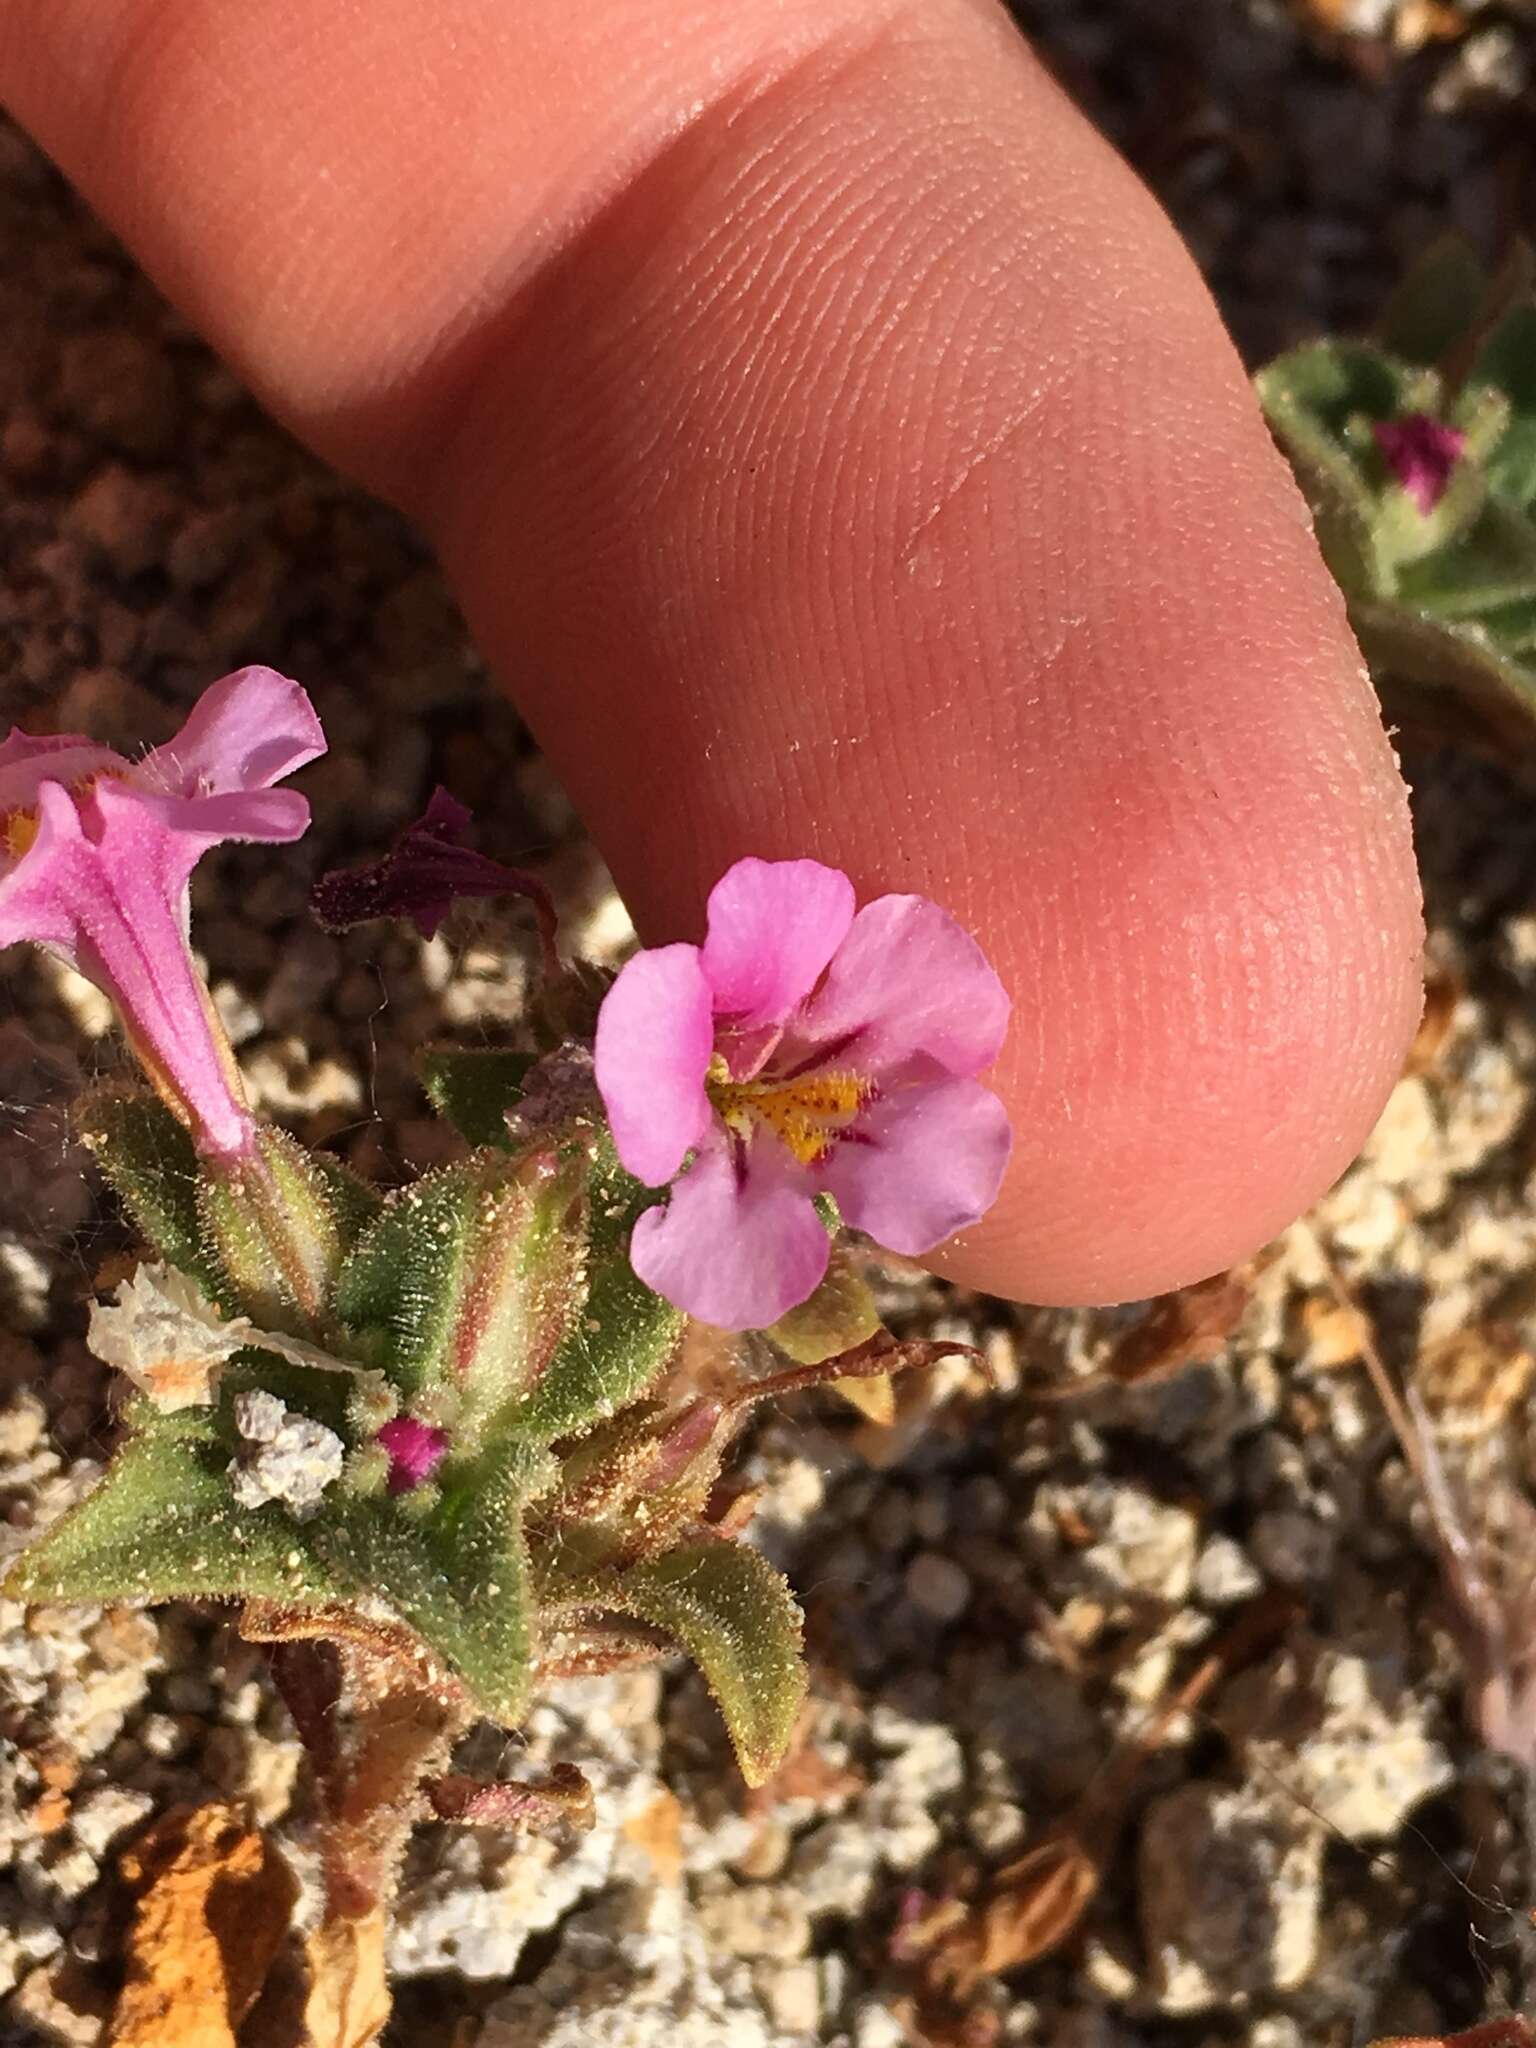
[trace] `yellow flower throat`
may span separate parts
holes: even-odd
[[[810,1167],[823,1159],[877,1091],[871,1082],[849,1071],[817,1072],[790,1079],[770,1077],[741,1082],[731,1081],[724,1060],[716,1055],[706,1082],[707,1092],[727,1127],[745,1140],[751,1137],[755,1124],[766,1125],[799,1163]]]
[[[29,851],[37,836],[40,821],[36,812],[18,810],[0,816],[0,851],[12,860],[18,860]]]

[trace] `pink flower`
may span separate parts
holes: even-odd
[[[227,839],[282,842],[299,838],[310,820],[305,798],[270,786],[325,751],[324,735],[303,689],[269,669],[251,666],[210,686],[173,741],[132,761],[79,735],[33,738],[14,729],[0,748],[0,946],[27,939],[51,950],[95,983],[113,1000],[131,1045],[157,1088],[189,1126],[204,1153],[225,1158],[247,1150],[254,1129],[228,1043],[191,956],[188,935],[189,875],[205,850]]]
[[[448,1432],[413,1417],[402,1416],[385,1423],[375,1439],[390,1457],[387,1489],[392,1495],[411,1491],[432,1477],[448,1450]]]
[[[1423,413],[1415,411],[1395,420],[1375,422],[1373,431],[1384,462],[1422,515],[1428,515],[1438,504],[1465,449],[1466,434]]]
[[[973,939],[938,906],[916,895],[884,895],[858,911],[848,877],[816,862],[743,859],[710,892],[706,941],[642,951],[625,965],[603,1003],[596,1030],[596,1077],[623,1166],[647,1185],[672,1184],[667,1204],[645,1211],[632,1233],[631,1262],[646,1284],[698,1319],[727,1329],[764,1328],[813,1293],[828,1263],[828,1235],[813,1198],[831,1194],[845,1222],[899,1253],[919,1255],[978,1219],[994,1201],[1010,1148],[1008,1121],[1002,1103],[972,1078],[994,1060],[1005,1034],[1010,1001]]]

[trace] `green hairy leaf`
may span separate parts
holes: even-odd
[[[587,1295],[581,1311],[571,1319],[560,1343],[519,1417],[519,1427],[543,1442],[564,1436],[607,1417],[641,1396],[661,1372],[682,1330],[681,1313],[638,1281],[628,1260],[628,1242],[636,1219],[656,1196],[622,1171],[605,1136],[588,1166],[585,1196],[590,1231],[587,1259]]]
[[[1536,596],[1536,525],[1495,503],[1488,503],[1472,529],[1435,554],[1405,568],[1399,580],[1398,595],[1404,603],[1445,618],[1475,618],[1497,608]]]
[[[805,1691],[801,1616],[786,1581],[757,1551],[709,1539],[683,1546],[636,1566],[614,1580],[594,1583],[591,1604],[649,1622],[677,1640],[700,1668],[724,1718],[744,1777],[754,1787],[767,1781],[785,1753]]]
[[[1536,716],[1536,665],[1527,666],[1501,653],[1486,630],[1476,624],[1442,621],[1403,610],[1371,605],[1350,608],[1351,623],[1374,673],[1389,678],[1402,697],[1397,709],[1412,722],[1438,731],[1454,720],[1446,705],[1453,702],[1501,747],[1517,749],[1530,743],[1530,723]]]
[[[505,1117],[520,1102],[524,1081],[536,1058],[533,1054],[491,1049],[466,1050],[435,1046],[423,1053],[417,1066],[422,1084],[433,1105],[472,1146],[511,1149]]]
[[[358,1502],[316,1527],[315,1548],[328,1567],[351,1582],[374,1587],[465,1682],[482,1713],[514,1723],[525,1705],[534,1630],[523,1519],[527,1502],[552,1481],[554,1465],[543,1453],[508,1441],[471,1466],[459,1466],[428,1514],[410,1514],[390,1497]]]
[[[310,1546],[308,1530],[271,1505],[255,1511],[236,1507],[224,1474],[231,1452],[208,1418],[181,1427],[157,1421],[129,1438],[96,1488],[12,1566],[3,1590],[15,1600],[93,1603],[188,1598],[264,1597],[292,1606],[318,1605],[339,1596],[349,1584],[319,1563]]]
[[[478,1431],[520,1399],[542,1372],[579,1302],[579,1240],[570,1226],[576,1191],[575,1172],[543,1154],[513,1165],[500,1153],[486,1151],[422,1179],[393,1197],[347,1258],[335,1294],[335,1312],[363,1351],[408,1396],[434,1386],[451,1389],[463,1400],[456,1427],[461,1437]]]
[[[336,1162],[322,1161],[282,1130],[268,1124],[259,1128],[255,1157],[202,1175],[196,1195],[204,1232],[230,1282],[236,1307],[266,1328],[322,1339],[326,1331],[328,1305],[345,1253],[375,1202],[363,1185]]]
[[[76,1128],[142,1234],[160,1255],[192,1276],[212,1299],[228,1288],[215,1256],[207,1244],[198,1210],[199,1164],[188,1132],[168,1108],[149,1092],[109,1086],[89,1092],[76,1111]]]

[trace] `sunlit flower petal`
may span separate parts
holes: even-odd
[[[895,1252],[918,1257],[976,1221],[995,1201],[1010,1151],[1011,1135],[1006,1111],[999,1098],[975,1081],[955,1079],[898,1092],[877,1102],[860,1122],[857,1142],[833,1147],[822,1170],[821,1181],[837,1202],[843,1220]]]
[[[846,1045],[849,1062],[873,1074],[924,1054],[947,1074],[968,1075],[979,1072],[996,1058],[1006,1032],[1011,1003],[976,941],[941,907],[916,895],[887,895],[861,908],[829,968],[823,986],[807,1005],[801,1027],[814,1041]]]
[[[249,666],[224,677],[204,691],[175,738],[148,753],[134,768],[134,779],[146,789],[169,795],[211,795],[268,788],[325,752],[324,732],[305,691],[294,681],[267,667]]]
[[[849,930],[854,914],[855,892],[843,873],[809,860],[771,862],[748,857],[731,867],[711,891],[702,961],[715,1012],[745,1032],[780,1023],[808,997]]]
[[[130,1042],[157,1088],[191,1128],[199,1148],[213,1157],[237,1156],[249,1148],[254,1130],[229,1046],[190,952],[187,933],[187,879],[204,850],[223,839],[289,840],[305,829],[309,807],[293,792],[272,792],[269,783],[324,750],[323,735],[301,688],[269,670],[252,668],[215,683],[172,743],[133,762],[73,735],[50,743],[13,733],[0,749],[0,945],[25,939],[49,947],[112,998]]]
[[[638,953],[623,967],[604,1000],[596,1029],[595,1075],[609,1115],[616,1149],[626,1169],[647,1185],[661,1185],[676,1175],[689,1149],[700,1142],[712,1121],[704,1084],[714,1045],[710,994],[696,946],[674,945]]]
[[[632,1264],[645,1284],[699,1320],[732,1330],[766,1327],[815,1291],[830,1257],[828,1236],[812,1202],[810,1180],[768,1139],[758,1139],[741,1166],[723,1141],[709,1143],[673,1187],[666,1205],[646,1210],[636,1224],[631,1247]]]
[[[828,1241],[813,1195],[832,1194],[847,1222],[901,1253],[921,1253],[977,1221],[997,1196],[1011,1140],[1004,1105],[972,1078],[995,1058],[1006,1029],[1010,1001],[975,941],[939,907],[916,895],[882,897],[854,914],[847,880],[815,862],[739,862],[712,891],[706,947],[676,945],[636,955],[621,972],[598,1015],[596,1076],[623,1164],[652,1187],[673,1180],[666,1204],[644,1212],[633,1231],[631,1261],[646,1284],[701,1320],[734,1329],[763,1327],[810,1296],[827,1265]]]

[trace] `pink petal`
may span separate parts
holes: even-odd
[[[696,1319],[729,1330],[765,1328],[811,1295],[826,1271],[829,1238],[812,1200],[810,1180],[771,1139],[752,1145],[744,1173],[738,1174],[733,1152],[721,1136],[705,1146],[690,1169],[675,1183],[665,1206],[647,1210],[638,1220],[631,1240],[631,1262],[644,1283]]]
[[[871,1108],[858,1124],[859,1140],[837,1144],[817,1173],[822,1185],[834,1196],[844,1221],[892,1251],[916,1257],[979,1220],[996,1198],[1011,1147],[1009,1120],[1001,1100],[976,1082],[959,1079],[897,1090]]]
[[[638,953],[622,968],[599,1010],[595,1043],[595,1078],[609,1116],[618,1155],[626,1169],[647,1185],[662,1185],[677,1173],[689,1149],[700,1143],[710,1126],[712,1112],[703,1085],[714,1047],[710,995],[696,946],[677,944]]]
[[[708,899],[708,926],[701,959],[717,1013],[745,1032],[781,1023],[811,992],[850,928],[856,896],[846,875],[812,860],[768,861],[748,857],[735,863],[716,884]]]
[[[134,779],[140,786],[162,795],[197,796],[268,787],[326,751],[325,735],[307,695],[297,683],[263,666],[251,666],[227,675],[204,691],[176,737],[135,766]]]
[[[915,895],[886,895],[861,908],[831,962],[825,982],[806,1009],[796,1029],[823,1046],[835,1046],[851,1068],[875,1075],[923,1055],[949,1074],[968,1076],[983,1070],[996,1057],[1006,1033],[1010,1000],[976,941],[951,916],[929,900]]]
[[[0,947],[27,941],[47,946],[69,958],[78,918],[57,883],[62,866],[77,857],[84,844],[77,807],[59,783],[45,783],[35,792],[28,808],[36,807],[37,831],[27,852],[6,872],[0,872]]]
[[[296,791],[257,788],[207,796],[165,796],[134,789],[128,798],[144,809],[155,813],[168,828],[199,841],[194,858],[212,845],[231,840],[284,844],[302,837],[311,820],[308,800]]]
[[[33,809],[40,786],[45,779],[71,786],[104,770],[127,766],[119,755],[81,735],[64,735],[35,738],[13,728],[0,747],[0,826],[8,812]]]
[[[188,947],[185,930],[185,885],[195,852],[118,782],[99,784],[95,794],[99,833],[86,836],[76,804],[60,784],[48,782],[38,791],[38,836],[0,886],[0,944],[21,938],[49,945],[111,997],[133,1049],[156,1085],[190,1123],[200,1150],[217,1155],[237,1155],[249,1147],[253,1129],[230,1051]]]

